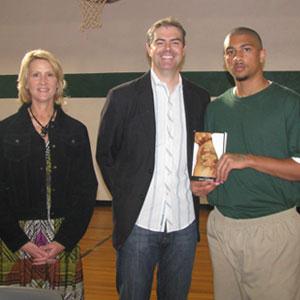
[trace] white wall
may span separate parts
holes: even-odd
[[[53,52],[61,59],[66,73],[142,71],[147,67],[144,51],[145,32],[150,25],[159,18],[172,15],[178,18],[186,27],[188,34],[188,53],[184,70],[194,71],[205,70],[222,70],[222,43],[225,35],[231,28],[241,25],[253,27],[261,34],[267,48],[270,52],[267,66],[268,70],[299,70],[300,37],[299,33],[300,23],[299,13],[300,9],[300,0],[271,0],[259,1],[223,0],[122,0],[105,6],[103,14],[103,27],[99,30],[93,30],[82,33],[79,29],[81,18],[79,8],[79,0],[0,0],[0,74],[16,74],[21,58],[27,50],[35,48],[45,48]]]

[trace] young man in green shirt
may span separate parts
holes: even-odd
[[[214,291],[216,300],[237,300],[241,299],[262,300],[300,300],[300,217],[296,210],[300,202],[300,96],[287,88],[266,79],[262,73],[266,55],[260,36],[252,29],[240,27],[231,31],[226,37],[224,43],[224,59],[226,68],[234,78],[235,87],[227,91],[208,106],[206,117],[206,130],[212,132],[228,132],[227,151],[218,162],[216,179],[215,183],[201,182],[191,182],[194,195],[208,195],[208,200],[215,208],[210,214],[208,222],[208,237],[214,273]]]

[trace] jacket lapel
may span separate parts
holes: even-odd
[[[183,78],[182,77],[183,87],[183,93],[185,112],[186,125],[187,139],[187,154],[188,166],[189,173],[190,175],[192,166],[193,146],[193,131],[194,131],[192,119],[193,114],[193,110],[192,103],[193,103],[192,99],[193,95],[191,91],[191,87],[188,87],[188,82]]]
[[[151,83],[150,71],[149,70],[137,83],[137,88],[136,86],[138,98],[137,100],[142,107],[143,114],[142,123],[143,129],[147,137],[147,141],[149,141],[149,145],[153,145],[153,152],[155,149],[155,119],[154,106],[153,93]]]

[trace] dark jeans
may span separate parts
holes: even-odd
[[[117,289],[120,296],[120,300],[146,300],[150,298],[154,270],[157,265],[157,300],[186,300],[189,291],[197,241],[197,235],[196,222],[194,222],[186,228],[182,230],[170,233],[150,231],[137,226],[136,225],[123,246],[117,252]]]

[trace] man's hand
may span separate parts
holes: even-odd
[[[257,171],[276,177],[286,180],[295,181],[300,181],[300,164],[291,158],[275,158],[271,157],[254,155],[250,154],[235,154],[227,153],[222,156],[217,165],[217,180],[221,182],[226,181],[229,175],[230,171],[234,169],[238,169],[251,168]]]
[[[216,181],[222,183],[226,181],[228,177],[231,170],[236,169],[242,169],[248,167],[247,157],[246,155],[238,154],[224,153],[217,164],[217,174]]]
[[[219,184],[220,183],[208,181],[191,181],[191,184],[190,184],[192,192],[195,196],[205,196],[216,188]]]

